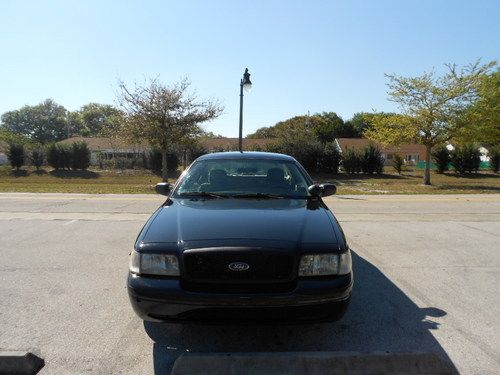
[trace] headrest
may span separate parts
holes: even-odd
[[[283,181],[284,179],[284,171],[280,168],[270,168],[267,173],[267,176],[270,180],[275,181]]]

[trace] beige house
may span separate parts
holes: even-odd
[[[63,144],[70,144],[74,142],[85,142],[88,146],[91,152],[91,164],[96,165],[101,160],[111,160],[115,158],[122,158],[133,159],[141,157],[150,147],[146,144],[131,144],[117,139],[101,137],[72,137],[59,142]],[[238,138],[206,138],[199,141],[208,152],[229,151],[238,151]],[[265,150],[267,144],[272,143],[276,139],[243,139],[243,146],[244,150]]]
[[[399,154],[404,158],[405,164],[410,165],[415,165],[420,161],[425,161],[425,146],[417,144],[405,144],[398,147],[384,146],[370,140],[362,138],[337,138],[335,141],[340,152],[344,152],[349,149],[359,150],[362,149],[371,143],[377,146],[381,151],[382,155],[385,160],[385,165],[392,165],[393,161],[394,155]]]
[[[142,156],[148,148],[147,145],[131,144],[117,139],[101,137],[73,137],[57,142],[63,144],[70,144],[74,142],[85,142],[91,151],[91,164],[96,165],[99,160],[110,160],[116,158],[124,158],[133,159]]]
[[[201,144],[210,152],[225,151],[238,151],[239,138],[207,138],[201,140]],[[268,144],[276,142],[276,139],[261,139],[243,138],[243,150],[265,151]]]

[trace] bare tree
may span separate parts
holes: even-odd
[[[163,85],[158,79],[151,79],[143,85],[136,84],[132,87],[127,86],[123,81],[119,81],[118,102],[124,114],[123,119],[116,124],[119,136],[135,143],[146,143],[161,150],[162,154],[162,179],[167,182],[167,155],[176,145],[184,145],[202,132],[200,124],[218,117],[224,109],[216,100],[198,100],[194,94],[188,92],[190,83],[186,78],[170,86]]]

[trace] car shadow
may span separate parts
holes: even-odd
[[[439,329],[439,323],[432,318],[445,316],[446,312],[436,307],[419,307],[400,289],[374,265],[353,252],[355,283],[351,304],[345,316],[337,323],[282,325],[209,325],[144,322],[145,330],[153,341],[153,357],[155,374],[169,373],[177,357],[185,352],[276,352],[299,351],[368,352],[387,352],[391,353],[426,352],[436,353],[450,368],[453,373],[458,372],[445,351],[430,331]]]

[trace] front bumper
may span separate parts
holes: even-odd
[[[134,310],[142,319],[151,321],[182,320],[196,321],[201,320],[221,321],[235,320],[320,320],[327,319],[332,310],[345,308],[350,298],[353,282],[353,277],[351,273],[347,275],[317,279],[299,279],[296,288],[291,292],[283,293],[233,294],[194,292],[184,290],[181,286],[180,280],[176,278],[167,279],[146,277],[129,274],[127,283],[130,300]]]

